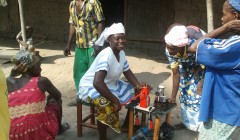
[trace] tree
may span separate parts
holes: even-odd
[[[21,28],[23,41],[26,42],[26,34],[25,27],[24,18],[23,9],[22,0],[18,0],[19,6],[19,12],[20,18]]]
[[[207,32],[209,32],[213,30],[214,29],[213,18],[213,13],[212,0],[206,0],[207,15]]]

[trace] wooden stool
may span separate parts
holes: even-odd
[[[161,108],[157,108],[152,112],[150,113],[154,116],[156,116],[154,120],[155,125],[154,126],[154,135],[153,140],[159,140],[159,136],[161,121],[161,117],[164,116],[166,117],[165,120],[166,123],[170,124],[171,112],[171,110],[177,106],[175,102],[174,104],[164,104],[166,105],[159,107]],[[128,136],[128,140],[131,140],[133,135],[134,116],[134,109],[130,107],[126,106],[127,109],[130,109],[129,116],[129,127]],[[135,109],[138,111],[143,113],[143,118],[144,120],[142,120],[142,125],[145,124],[145,121],[146,113],[144,118],[144,112],[147,113],[146,111]],[[163,111],[158,111],[158,110],[162,110]]]
[[[77,136],[80,137],[82,136],[82,128],[85,127],[97,129],[97,126],[95,122],[95,108],[93,104],[84,102],[82,100],[78,99],[76,99],[77,103]],[[82,108],[83,110],[82,106],[84,105],[90,107],[90,114],[88,115],[84,118],[82,116]],[[90,118],[90,122],[88,124],[87,122]]]

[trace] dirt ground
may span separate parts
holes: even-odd
[[[75,99],[76,94],[76,90],[74,85],[73,76],[73,67],[74,53],[72,50],[72,55],[67,57],[64,56],[62,51],[65,47],[66,43],[62,42],[44,41],[36,43],[36,50],[40,51],[40,55],[43,59],[42,64],[42,75],[49,78],[56,87],[60,90],[62,94],[63,106],[63,121],[70,123],[70,129],[65,132],[64,134],[57,136],[56,140],[62,140],[69,139],[67,140],[85,139],[98,140],[98,135],[97,130],[90,129],[84,128],[83,137],[79,138],[76,137],[76,107],[71,107],[67,106],[67,103]],[[168,64],[166,60],[155,59],[148,54],[144,53],[141,49],[131,48],[126,48],[125,52],[131,69],[136,76],[140,82],[146,82],[153,87],[153,94],[159,84],[165,85],[165,94],[170,98],[172,84],[171,79],[171,71],[168,67]],[[7,77],[13,65],[8,63],[9,64],[2,64],[5,62],[12,56],[17,52],[18,46],[16,40],[2,39],[0,37],[0,65],[4,72]],[[185,129],[175,131],[173,140],[192,140],[196,138],[196,133]],[[118,134],[109,129],[108,132],[108,139],[113,140],[122,140],[127,139],[127,133]],[[176,124],[181,123],[179,111],[178,107],[172,111],[171,116],[171,126]],[[122,109],[120,116],[122,122],[125,117],[126,109]],[[84,108],[84,115],[86,115],[88,111],[87,108]],[[154,94],[150,96],[154,99]]]

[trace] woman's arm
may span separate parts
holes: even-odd
[[[17,34],[16,39],[19,43],[20,39],[21,35],[22,37],[22,32],[21,31]]]
[[[52,83],[48,78],[44,77],[40,77],[38,83],[38,85],[41,91],[45,93],[46,92],[50,93],[48,94],[50,95],[57,100],[61,99],[61,93]]]
[[[133,87],[136,87],[141,84],[139,82],[133,73],[132,72],[130,68],[129,70],[128,70],[124,72],[123,73],[127,80],[133,85],[135,86]]]
[[[14,87],[14,86],[16,82],[15,78],[14,77],[10,77],[10,76],[6,78],[7,85],[8,93],[9,93],[13,92],[15,88]]]
[[[230,31],[229,24],[231,23],[226,23],[228,24],[225,24],[222,26],[214,30],[209,33],[207,33],[207,34],[203,36],[192,44],[188,49],[188,51],[192,53],[196,53],[197,47],[200,41],[206,38],[213,38],[221,35],[229,31]]]
[[[171,103],[175,103],[176,101],[176,97],[178,92],[180,79],[179,68],[180,67],[175,67],[177,68],[173,68],[172,71],[173,75],[172,79],[173,83],[172,93],[171,97],[168,101]]]
[[[221,35],[227,32],[229,29],[226,24],[214,30],[209,33],[208,33],[193,43],[192,46],[191,45],[188,49],[189,52],[194,53],[196,52],[198,44],[200,41],[206,38],[213,38]]]
[[[105,78],[107,74],[107,72],[103,70],[99,70],[101,71],[96,72],[94,78],[93,85],[96,90],[104,97],[110,101],[114,104],[114,110],[112,111],[116,112],[119,112],[121,109],[121,105],[118,98],[111,93],[104,81]]]

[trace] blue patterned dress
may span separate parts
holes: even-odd
[[[187,128],[196,132],[200,124],[198,121],[199,110],[201,99],[201,94],[197,94],[197,90],[199,83],[199,81],[203,79],[204,75],[204,66],[202,65],[198,65],[195,61],[195,54],[190,54],[192,53],[187,52],[187,49],[191,44],[189,46],[185,46],[185,48],[183,56],[179,53],[176,55],[170,55],[167,49],[166,48],[165,53],[169,61],[171,69],[173,69],[179,66],[180,82],[178,92],[180,94],[179,97],[180,102],[181,114],[183,121]]]

